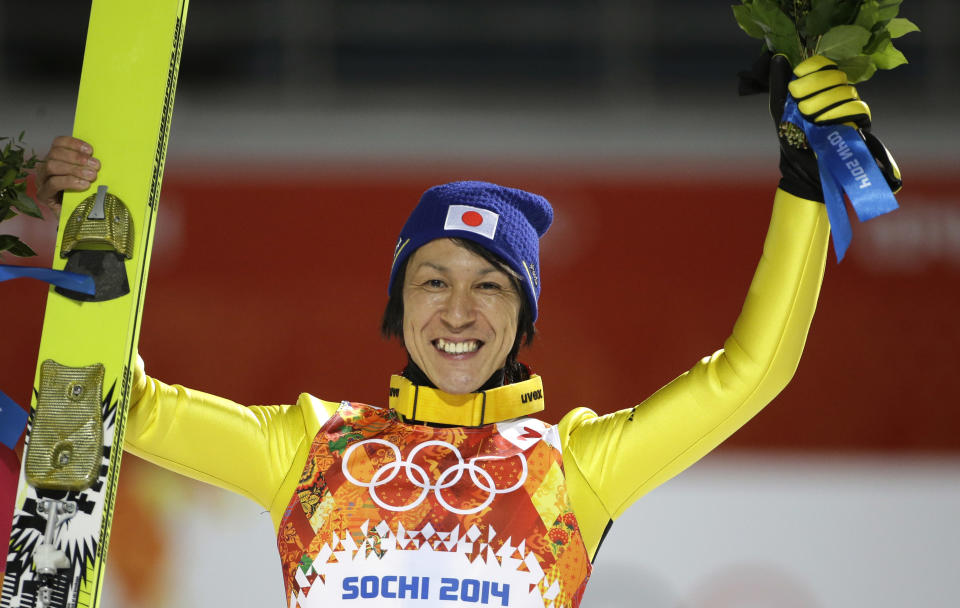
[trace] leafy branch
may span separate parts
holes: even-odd
[[[870,78],[877,69],[891,69],[908,62],[903,53],[894,46],[893,40],[920,29],[909,20],[898,16],[902,0],[741,0],[742,4],[732,6],[734,15],[739,25],[749,36],[763,40],[770,52],[785,54],[794,66],[810,56],[819,54],[837,62],[852,83],[862,82]]]
[[[26,155],[23,143],[24,131],[17,138],[0,137],[0,144],[5,143],[0,154],[0,223],[22,214],[37,218],[43,217],[39,207],[26,193],[26,180],[29,170],[33,169],[38,161],[34,154]],[[16,236],[7,234],[0,234],[0,256],[4,252],[21,257],[33,256],[37,254]]]

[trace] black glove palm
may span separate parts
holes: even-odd
[[[796,125],[782,121],[792,70],[787,58],[782,55],[775,55],[769,61],[769,106],[777,131],[780,147],[780,166],[781,177],[779,188],[791,194],[809,200],[824,201],[816,156],[810,147],[802,130]]]

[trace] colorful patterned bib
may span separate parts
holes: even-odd
[[[404,423],[394,411],[345,402],[315,437],[299,486],[281,522],[278,543],[290,607],[327,608],[332,606],[446,608],[467,606],[577,608],[592,569],[565,488],[559,438],[555,428],[535,419],[523,418],[477,427],[440,428]]]

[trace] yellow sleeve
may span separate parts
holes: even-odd
[[[777,190],[772,217],[763,252],[740,315],[723,347],[634,408],[599,417],[584,407],[569,412],[560,423],[564,467],[571,499],[591,558],[595,553],[607,525],[637,499],[707,454],[757,413],[785,387],[797,368],[818,298],[825,263],[829,229],[824,206]]]
[[[295,405],[261,406],[244,406],[225,399],[176,385],[167,385],[146,375],[139,361],[134,374],[134,386],[125,434],[124,448],[131,453],[160,466],[195,479],[218,486],[250,498],[269,510],[276,528],[299,479],[311,442],[322,425],[337,409],[338,403],[323,401],[302,393]]]

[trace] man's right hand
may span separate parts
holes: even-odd
[[[36,198],[38,203],[46,204],[59,214],[63,191],[86,191],[96,179],[100,166],[100,161],[93,157],[93,150],[91,145],[82,140],[68,136],[59,136],[54,139],[49,151],[42,161],[37,163],[36,178]]]

